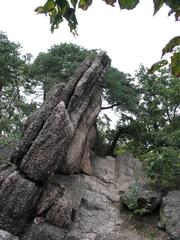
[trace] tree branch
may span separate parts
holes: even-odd
[[[105,110],[110,109],[114,107],[116,107],[120,104],[118,103],[105,107],[101,107],[101,110]]]

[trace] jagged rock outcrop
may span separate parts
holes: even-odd
[[[12,166],[1,167],[0,178],[0,228],[16,235],[21,236],[22,232],[27,231],[27,225],[33,221],[40,224],[40,228],[44,226],[42,222],[48,225],[50,221],[50,228],[46,228],[47,233],[41,239],[59,239],[59,232],[58,237],[54,238],[49,237],[48,229],[59,227],[68,227],[73,219],[73,211],[71,199],[68,192],[64,192],[62,187],[58,185],[48,185],[48,181],[52,178],[56,171],[67,174],[81,172],[91,173],[91,166],[89,156],[86,152],[90,152],[91,145],[93,137],[93,130],[96,118],[100,110],[101,104],[102,83],[104,76],[110,65],[110,59],[103,51],[93,60],[85,60],[77,70],[72,78],[67,85],[59,84],[51,91],[48,98],[37,111],[30,116],[25,125],[22,139],[11,156]],[[33,236],[32,239],[37,239]]]
[[[170,191],[167,196],[163,198],[160,213],[160,221],[161,227],[165,229],[170,235],[173,239],[178,240],[180,240],[180,191],[177,191],[173,190],[175,191]]]

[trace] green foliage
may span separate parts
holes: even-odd
[[[145,164],[145,170],[148,177],[149,177],[156,182],[160,183],[164,185],[170,185],[174,180],[176,176],[176,174],[180,174],[180,152],[178,148],[170,147],[162,147],[157,150],[153,150],[147,153],[144,158]]]
[[[11,142],[16,139],[18,139],[23,126],[23,122],[26,118],[36,107],[36,103],[29,103],[26,98],[26,95],[34,92],[33,90],[35,83],[28,78],[30,64],[29,61],[30,55],[22,56],[20,54],[20,45],[13,42],[9,41],[6,35],[2,32],[0,32],[0,145],[2,146],[7,144]]]
[[[121,9],[125,9],[129,10],[134,9],[139,2],[139,0],[118,0],[119,5]]]
[[[76,10],[77,6],[83,10],[87,10],[92,3],[94,1],[92,0],[46,0],[45,4],[36,8],[35,11],[36,12],[40,14],[48,14],[50,18],[51,30],[52,32],[59,27],[59,24],[65,20],[67,21],[70,28],[70,30],[73,34],[77,34],[77,26],[78,24],[76,16]],[[179,21],[180,11],[180,4],[179,0],[153,0],[154,6],[154,14],[156,14],[164,4],[165,4],[170,7],[171,11],[170,10],[170,14],[174,13],[175,15],[175,19]],[[119,3],[118,4],[121,9],[125,9],[129,10],[133,9],[138,5],[140,1],[138,0],[102,0],[105,1],[107,5],[114,6],[115,3]]]
[[[129,187],[128,191],[122,196],[124,204],[125,202],[126,204],[131,211],[132,211],[133,215],[138,215],[142,216],[143,214],[147,212],[148,211],[144,208],[141,208],[138,203],[138,188],[136,186],[133,186]]]
[[[171,64],[172,74],[177,77],[180,77],[180,52],[177,52],[176,54],[175,52],[171,58]]]
[[[135,111],[137,100],[137,92],[134,85],[133,84],[133,80],[130,75],[119,71],[118,69],[114,68],[110,68],[110,69],[105,78],[105,90],[104,99],[111,105],[115,106],[117,110],[126,111],[131,111],[131,112]]]
[[[168,64],[168,61],[166,60],[161,60],[156,63],[154,63],[148,71],[149,74],[152,74],[156,71]]]

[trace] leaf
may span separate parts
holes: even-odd
[[[43,8],[44,12],[47,13],[51,11],[55,8],[56,4],[55,4],[54,0],[48,0],[45,4]]]
[[[166,4],[167,5],[175,12],[176,11],[179,9],[180,9],[180,1],[178,0],[164,0],[164,1]]]
[[[71,0],[71,4],[72,4],[75,9],[78,1],[78,0]]]
[[[131,10],[132,9],[136,7],[136,6],[139,2],[139,0],[118,0],[120,8],[123,9]]]
[[[114,5],[116,1],[117,0],[102,0],[106,2],[106,4],[113,6],[114,6]]]
[[[159,11],[162,6],[163,6],[164,2],[163,0],[153,0],[154,4],[154,15]]]
[[[68,1],[66,0],[56,0],[56,2],[62,13],[63,12],[64,12],[66,8],[69,8],[70,6]]]
[[[176,21],[180,21],[180,10],[177,10],[175,14],[175,19]]]
[[[87,10],[90,5],[92,4],[92,0],[80,0],[79,3],[78,7],[84,10]]]
[[[180,52],[177,52],[176,54],[175,52],[171,58],[171,64],[172,74],[177,77],[180,77]]]
[[[162,52],[162,56],[163,56],[167,53],[169,53],[173,51],[174,47],[178,46],[179,44],[180,46],[180,36],[175,36],[177,37],[172,38],[166,45],[163,49]]]
[[[152,74],[156,71],[160,69],[162,67],[168,64],[168,61],[166,60],[162,60],[160,61],[159,61],[152,65],[150,69],[148,70],[148,74]]]
[[[38,14],[45,13],[44,11],[44,7],[42,6],[38,6],[40,7],[37,7],[34,11],[38,13]]]
[[[51,21],[52,22],[51,27],[51,32],[52,32],[59,27],[59,25],[63,20],[62,15],[58,13],[56,15],[52,16]]]

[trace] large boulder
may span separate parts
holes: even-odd
[[[161,225],[172,238],[176,240],[180,240],[180,191],[177,191],[173,190],[175,191],[170,191],[167,196],[162,199],[162,203],[160,211],[160,223]]]
[[[23,178],[13,167],[9,169],[5,170],[0,173],[0,228],[9,231],[15,235],[20,233],[21,231],[33,216],[33,210],[35,207],[40,194],[40,188],[34,183],[28,180]]]

